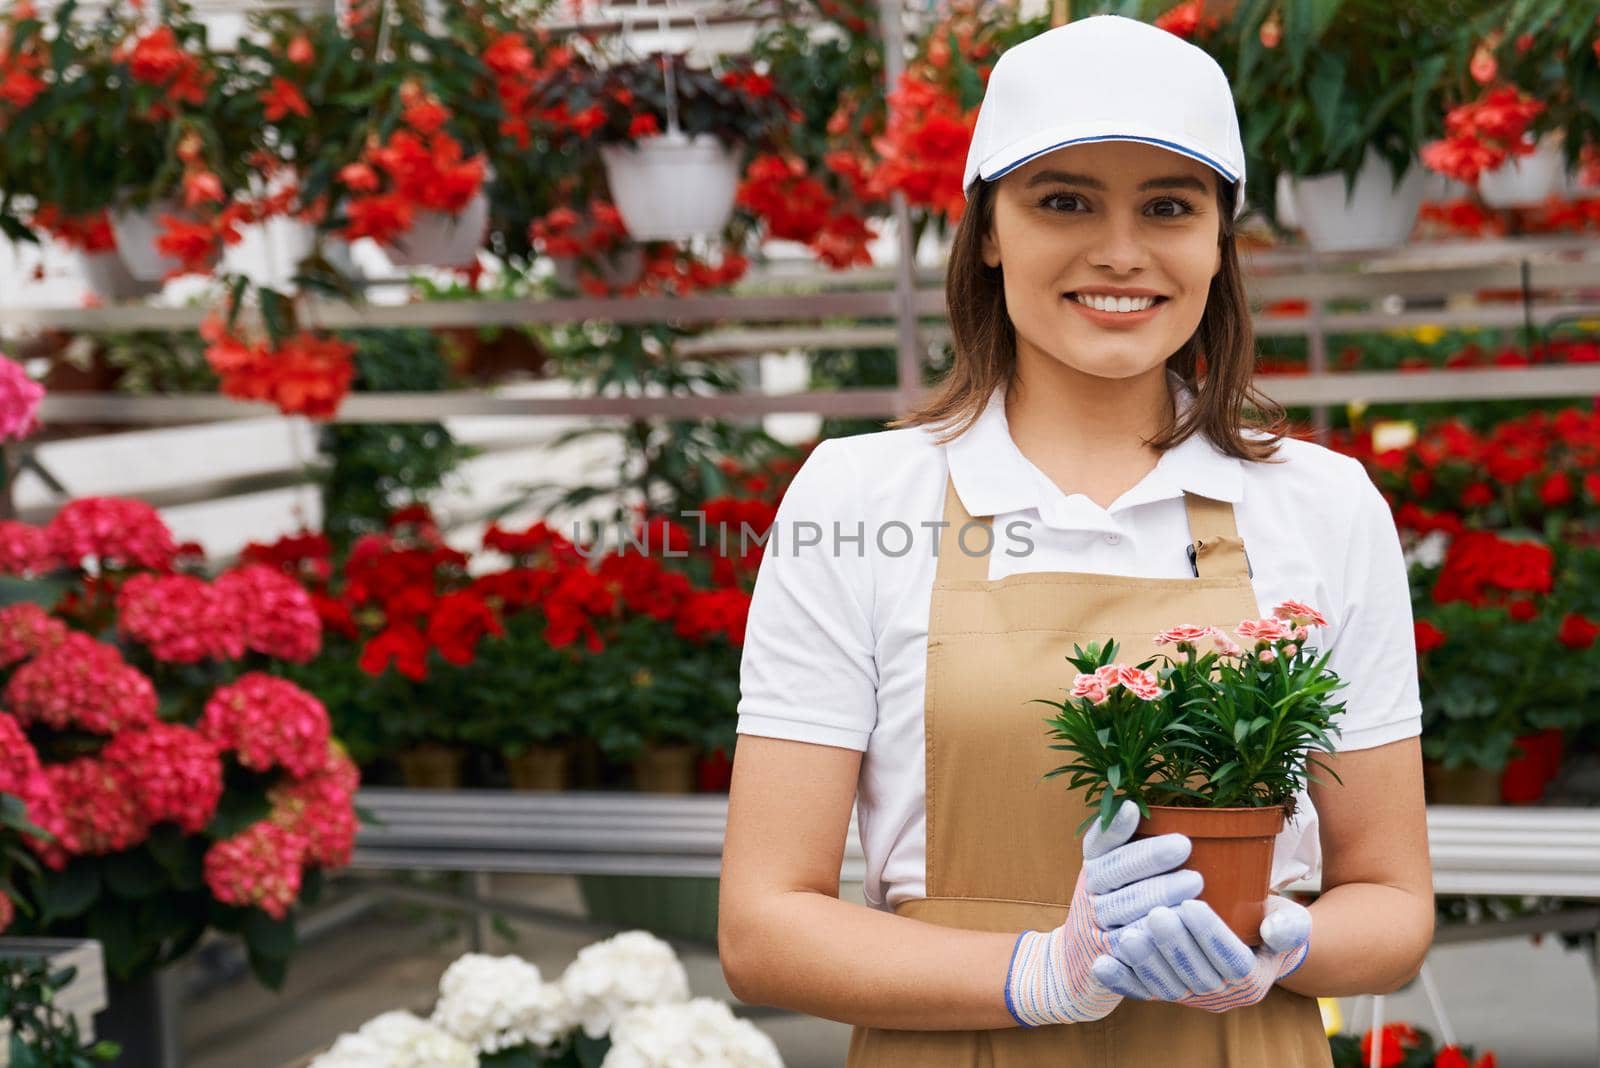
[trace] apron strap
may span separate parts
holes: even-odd
[[[991,517],[973,518],[959,499],[952,479],[947,475],[943,518],[945,525],[939,530],[938,549],[935,582],[985,582],[989,576],[989,556],[995,550]],[[962,550],[963,539],[969,551]],[[965,526],[965,539],[960,536]],[[986,545],[989,552],[982,552]]]
[[[1185,500],[1191,536],[1191,558],[1198,577],[1219,578],[1250,577],[1251,573],[1242,538],[1238,535],[1232,503],[1204,497],[1185,491]]]

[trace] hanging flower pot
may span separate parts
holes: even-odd
[[[1200,872],[1205,884],[1199,899],[1207,903],[1239,938],[1251,947],[1261,944],[1260,927],[1266,912],[1275,840],[1286,824],[1286,811],[1281,805],[1262,808],[1209,808],[1149,805],[1150,817],[1140,820],[1134,839],[1181,832],[1192,840],[1192,852],[1183,867]]]
[[[1541,139],[1532,155],[1512,157],[1494,169],[1483,172],[1478,178],[1478,191],[1485,203],[1496,208],[1538,206],[1561,189],[1567,175],[1560,136],[1554,132]]]
[[[130,272],[117,250],[94,252],[77,252],[77,262],[89,289],[102,299],[114,301],[135,299],[156,294],[164,287],[159,280],[140,280]]]
[[[488,222],[489,206],[487,194],[480,189],[457,214],[433,211],[418,211],[410,229],[383,248],[389,259],[395,266],[411,266],[465,267],[476,261],[478,251],[482,246]]]
[[[228,246],[223,252],[222,262],[226,271],[245,275],[255,284],[287,292],[300,263],[311,251],[315,244],[315,229],[311,224],[295,218],[279,215],[262,222],[241,227],[241,239],[238,244]]]
[[[643,251],[635,244],[621,249],[589,253],[589,272],[597,273],[609,288],[622,288],[637,282],[642,274],[644,264]],[[575,291],[578,287],[578,275],[580,267],[585,265],[581,257],[571,256],[553,257],[555,279],[566,289]]]
[[[147,206],[110,209],[109,215],[118,253],[133,279],[144,282],[161,282],[168,274],[184,266],[180,258],[161,253],[156,242],[164,230],[160,219],[163,214],[175,216],[187,222],[199,222],[193,215],[174,202],[162,201]]]
[[[679,130],[642,137],[631,145],[603,145],[600,149],[612,197],[634,241],[674,240],[721,232],[733,212],[740,170],[738,152],[707,132],[690,136]]]
[[[1392,167],[1383,157],[1369,148],[1352,187],[1347,191],[1344,175],[1336,172],[1294,180],[1294,202],[1299,221],[1312,248],[1323,252],[1385,248],[1404,245],[1415,224],[1424,194],[1425,169],[1414,160],[1396,189]]]

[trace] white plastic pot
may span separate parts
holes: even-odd
[[[183,265],[179,258],[165,255],[157,249],[156,242],[163,230],[159,217],[164,214],[174,215],[187,221],[197,221],[196,217],[175,202],[156,202],[144,208],[112,209],[109,213],[111,227],[117,243],[117,251],[128,271],[137,281],[158,282]]]
[[[1428,170],[1424,185],[1424,202],[1439,203],[1463,199],[1471,194],[1471,186],[1434,171]]]
[[[133,276],[115,249],[97,252],[76,252],[76,261],[89,289],[101,298],[110,301],[129,300],[159,293],[163,287],[160,281],[141,281]]]
[[[417,212],[412,228],[382,249],[395,266],[412,266],[464,267],[476,261],[478,251],[482,247],[488,223],[489,205],[487,194],[481,188],[457,215],[431,211]]]
[[[1405,244],[1415,224],[1423,197],[1426,172],[1418,160],[1413,159],[1397,189],[1394,185],[1392,168],[1384,158],[1369,148],[1352,187],[1347,191],[1344,174],[1336,172],[1294,180],[1294,201],[1300,224],[1312,248],[1323,252],[1388,248]]]
[[[733,212],[739,176],[738,152],[707,132],[690,136],[679,130],[640,138],[634,145],[603,145],[600,150],[613,200],[630,234],[637,241],[674,240],[721,232]]]
[[[1285,229],[1296,230],[1300,228],[1298,213],[1294,201],[1294,177],[1286,172],[1280,172],[1277,177],[1275,188],[1275,198],[1278,221]]]
[[[250,224],[240,228],[241,241],[225,248],[222,259],[226,270],[246,275],[253,283],[286,292],[300,262],[311,250],[315,242],[315,229],[311,224],[286,216],[276,216],[263,223]]]
[[[1560,137],[1554,134],[1547,134],[1538,144],[1533,155],[1510,158],[1493,170],[1485,171],[1479,176],[1478,189],[1483,201],[1491,207],[1504,208],[1537,206],[1562,189],[1565,179],[1565,164]]]

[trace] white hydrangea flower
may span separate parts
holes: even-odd
[[[610,939],[583,947],[558,981],[569,1002],[573,1020],[581,1024],[588,1038],[600,1038],[608,1033],[619,1016],[635,1006],[688,1002],[690,994],[686,972],[670,945],[646,931],[636,930],[621,933]]]
[[[366,1022],[357,1034],[371,1041],[382,1049],[387,1056],[382,1068],[478,1068],[478,1057],[470,1046],[427,1021],[405,1011],[391,1011]]]
[[[307,1068],[389,1068],[390,1062],[389,1051],[373,1039],[359,1034],[345,1034],[339,1038],[331,1048],[314,1059]]]
[[[772,1039],[750,1022],[735,1017],[725,1002],[701,996],[688,1002],[636,1007],[620,1017],[611,1031],[611,1047],[600,1068],[783,1068],[783,1061]]]
[[[566,995],[558,984],[544,982],[537,966],[514,955],[500,957],[469,953],[452,963],[442,977],[432,1023],[474,1047],[478,1053],[494,1053],[530,1044],[547,1049],[576,1026]]]

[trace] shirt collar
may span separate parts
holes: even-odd
[[[1003,383],[994,390],[978,419],[963,434],[945,445],[950,474],[960,501],[972,516],[990,516],[1036,507],[1045,519],[1069,514],[1062,506],[1067,499],[1060,489],[1021,453],[1010,435],[1004,404],[1006,387]],[[1163,454],[1156,467],[1112,505],[1111,511],[1191,493],[1236,504],[1243,496],[1242,461],[1219,451],[1203,431],[1199,431]],[[1167,371],[1168,381],[1179,417],[1194,403],[1194,394],[1174,371]],[[1098,506],[1081,498],[1072,502],[1104,515]]]

